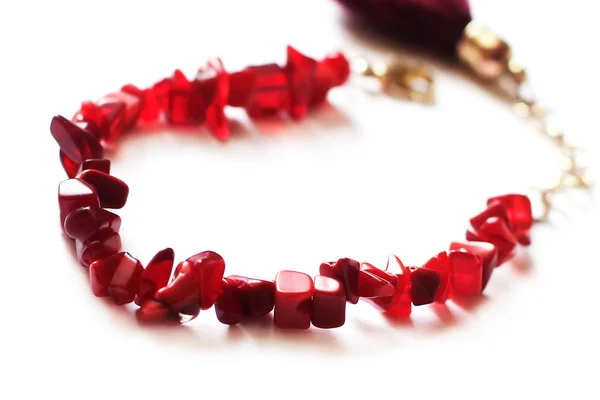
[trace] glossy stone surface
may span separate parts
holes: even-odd
[[[122,121],[123,119],[123,130],[126,131],[133,129],[136,125],[142,110],[142,97],[123,91],[117,91],[109,94],[103,97],[97,102],[99,105],[103,105],[113,103],[123,103],[124,107]]]
[[[410,280],[411,278],[411,293],[412,305],[417,306],[424,305],[433,303],[438,290],[441,284],[441,277],[439,272],[430,269],[411,267]]]
[[[527,196],[520,194],[508,194],[501,196],[493,197],[488,200],[488,205],[500,204],[504,207],[514,233],[518,237],[528,238],[527,235],[533,224],[533,218],[531,202]],[[526,239],[522,239],[523,243],[521,244],[528,244]]]
[[[140,280],[143,269],[142,264],[128,253],[122,252],[94,262],[89,267],[90,282],[94,295],[98,297],[110,297],[116,305],[121,305],[131,303],[134,299],[140,288]]]
[[[60,224],[64,231],[64,223],[67,216],[72,212],[82,207],[94,206],[98,206],[100,205],[97,193],[93,187],[87,183],[78,179],[69,179],[60,183],[58,189],[58,201],[60,213]]]
[[[397,256],[392,254],[389,258],[386,270],[382,270],[368,263],[361,263],[361,269],[386,281],[393,286],[395,290],[393,295],[385,297],[371,298],[363,298],[362,300],[370,304],[380,311],[391,317],[408,317],[412,312],[410,270],[404,266]]]
[[[278,64],[266,64],[268,65],[252,66],[246,68],[246,72],[254,74],[254,79],[253,90],[246,107],[248,113],[252,118],[257,118],[276,114],[289,108],[289,88],[286,75],[283,69]]]
[[[492,244],[496,247],[497,255],[496,266],[498,266],[509,260],[513,256],[517,241],[517,239],[503,220],[496,217],[492,217],[482,224],[477,231],[467,231],[466,239],[469,241],[487,242]]]
[[[89,158],[101,158],[103,155],[103,149],[100,143],[94,137],[71,121],[59,115],[54,117],[51,122],[50,129],[52,135],[59,145],[63,153],[74,163],[79,164]]]
[[[83,266],[88,267],[95,261],[100,260],[113,255],[121,251],[122,244],[119,233],[115,232],[110,229],[106,229],[95,232],[86,242],[76,241],[76,251],[78,259]]]
[[[359,298],[379,298],[392,296],[395,292],[395,286],[391,283],[389,279],[384,279],[372,273],[365,269],[361,269],[359,272],[358,283],[358,294]]]
[[[325,276],[319,275],[314,278],[314,286],[312,302],[312,308],[311,321],[314,326],[320,328],[327,329],[339,327],[345,323],[346,301],[346,294],[344,288],[338,280]]]
[[[448,256],[450,263],[452,273],[451,277],[452,293],[458,295],[479,295],[482,291],[482,261],[480,257],[472,253],[460,250],[462,251],[450,251]]]
[[[151,299],[144,302],[138,310],[136,310],[136,317],[139,321],[151,323],[155,323],[174,320],[178,319],[178,316],[171,311],[169,307],[155,300]]]
[[[97,206],[86,206],[78,209],[68,214],[64,223],[64,230],[67,235],[72,238],[82,242],[87,241],[96,231],[109,229],[115,232],[119,232],[121,224],[121,218],[117,215],[109,211],[103,209]]]
[[[485,242],[470,242],[452,242],[448,250],[454,251],[463,250],[477,255],[481,258],[482,264],[482,291],[484,290],[488,283],[493,271],[497,264],[497,252],[495,247],[493,244]]]
[[[287,60],[285,70],[288,79],[290,95],[290,107],[289,112],[292,118],[299,119],[303,117],[307,114],[312,90],[312,85],[317,65],[315,60],[306,56],[290,46],[287,46]]]
[[[341,52],[336,52],[328,55],[317,64],[312,83],[311,90],[310,105],[314,106],[321,103],[325,100],[330,89],[343,84],[348,80],[350,73],[350,66],[348,61]]]
[[[440,275],[440,285],[435,295],[434,301],[443,303],[451,297],[451,269],[449,260],[446,252],[440,252],[438,255],[433,257],[422,266],[423,269],[434,271]]]
[[[199,92],[206,105],[206,109],[205,122],[207,127],[214,136],[221,140],[228,140],[230,133],[225,111],[229,96],[229,78],[220,59],[218,59],[209,60],[204,67],[199,69],[196,78],[193,83],[195,92]]]
[[[470,219],[470,223],[472,227],[477,231],[489,218],[496,217],[504,221],[507,225],[507,226],[511,227],[505,207],[501,204],[496,202],[488,205],[486,209],[479,214]]]
[[[175,124],[183,124],[196,123],[204,121],[206,109],[206,104],[202,98],[194,95],[194,87],[181,70],[176,70],[172,77],[168,103],[167,118],[170,123]]]
[[[353,304],[357,304],[359,297],[358,293],[359,285],[359,280],[360,262],[347,258],[343,258],[335,262],[321,263],[319,271],[321,275],[336,279],[341,282],[346,293],[347,301]]]
[[[274,317],[274,322],[277,327],[285,329],[307,329],[310,327],[311,315],[311,302],[314,286],[311,277],[306,274],[300,272],[284,270],[277,273],[275,280],[275,294]]]
[[[101,139],[107,143],[111,144],[119,137],[126,127],[126,116],[125,111],[126,107],[125,103],[116,99],[108,99],[101,103],[86,101],[82,103],[78,116],[78,121],[84,121],[89,122],[98,128]]]
[[[170,279],[174,264],[174,251],[169,247],[158,252],[152,259],[141,274],[139,291],[135,299],[135,303],[140,306],[141,306],[147,301],[153,298],[158,289],[166,287]]]
[[[253,71],[244,69],[244,70],[229,74],[229,86],[228,105],[236,107],[244,107],[249,104],[250,104],[254,91],[256,79],[256,75]]]
[[[94,188],[99,197],[100,205],[104,208],[118,209],[123,207],[126,203],[129,192],[128,184],[113,176],[97,170],[90,169],[81,172],[77,177],[79,179],[87,183]]]
[[[110,169],[111,163],[109,159],[87,159],[81,164],[80,171],[89,170],[87,169],[92,169],[103,172],[110,175]]]
[[[269,281],[245,277],[237,275],[233,275],[222,279],[222,290],[215,302],[215,312],[220,322],[230,325],[236,324],[245,319],[259,318],[269,313],[273,310],[275,298],[275,285],[273,281]]]
[[[65,153],[61,150],[59,150],[59,158],[62,166],[68,177],[69,178],[75,178],[75,177],[78,173],[80,168],[80,164],[75,162],[67,157]]]

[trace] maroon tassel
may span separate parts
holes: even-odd
[[[457,44],[461,38],[465,27],[472,20],[468,0],[337,0],[356,15],[393,38],[414,44],[426,50],[437,52],[450,57],[455,57]]]

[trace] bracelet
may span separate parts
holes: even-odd
[[[311,324],[319,328],[334,328],[344,325],[347,303],[355,304],[361,299],[390,317],[409,317],[414,306],[445,302],[453,296],[470,296],[482,294],[495,269],[511,259],[518,245],[527,246],[531,243],[530,231],[534,223],[546,221],[552,208],[552,195],[570,188],[587,188],[590,184],[584,170],[578,165],[576,149],[565,140],[564,133],[551,127],[548,113],[528,94],[524,70],[513,61],[508,44],[486,29],[470,21],[456,47],[459,59],[478,77],[497,84],[507,80],[513,86],[506,91],[514,103],[515,110],[535,123],[540,131],[552,141],[567,161],[557,185],[540,190],[541,216],[534,218],[530,198],[523,194],[512,193],[494,196],[470,220],[465,240],[455,241],[420,267],[405,266],[398,256],[391,254],[385,269],[347,258],[322,263],[314,279],[302,272],[285,270],[278,273],[272,281],[234,275],[224,277],[225,260],[215,251],[204,251],[178,263],[174,270],[174,251],[170,248],[159,251],[146,266],[121,248],[121,217],[106,209],[121,209],[126,203],[129,191],[128,185],[110,174],[110,161],[104,157],[104,149],[113,145],[119,136],[142,124],[153,124],[165,121],[171,124],[205,124],[216,139],[226,141],[230,135],[224,107],[243,107],[252,118],[285,113],[297,120],[324,102],[329,91],[346,83],[352,71],[379,79],[383,91],[403,90],[412,99],[426,100],[432,97],[433,79],[427,70],[394,61],[373,63],[361,58],[351,64],[341,52],[332,53],[317,61],[288,46],[286,65],[268,64],[247,67],[240,71],[227,73],[220,59],[209,60],[190,81],[180,70],[144,90],[130,84],[95,101],[85,101],[71,119],[56,115],[51,122],[50,131],[60,148],[60,160],[69,179],[58,184],[58,199],[62,232],[72,240],[80,263],[88,269],[93,294],[98,297],[109,297],[117,306],[135,302],[137,319],[144,322],[189,321],[213,306],[220,322],[230,325],[274,313],[274,324],[280,328],[308,329]]]

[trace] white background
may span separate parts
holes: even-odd
[[[547,397],[597,399],[598,346],[598,210],[592,196],[574,192],[560,199],[560,208],[549,225],[535,227],[532,247],[495,273],[484,297],[442,308],[418,307],[409,322],[390,323],[365,304],[349,307],[346,326],[335,331],[275,332],[269,323],[228,328],[218,322],[211,309],[181,328],[148,328],[137,325],[131,309],[118,308],[92,296],[86,276],[59,231],[56,186],[64,177],[48,127],[53,114],[72,115],[81,100],[93,99],[128,82],[145,85],[180,68],[190,75],[208,57],[219,55],[231,71],[246,64],[283,60],[287,42],[316,57],[335,49],[381,57],[397,51],[414,61],[415,53],[377,41],[346,24],[338,6],[329,0],[269,1],[105,2],[61,1],[3,2],[0,8],[0,126],[2,186],[0,316],[0,399],[39,398],[136,399],[235,398],[504,398]],[[356,80],[331,94],[331,106],[316,111],[300,123],[269,120],[250,124],[241,112],[230,114],[238,121],[232,139],[224,145],[211,138],[203,127],[189,135],[163,129],[125,136],[112,156],[114,174],[131,185],[130,199],[121,214],[124,248],[145,263],[162,247],[174,247],[178,261],[208,248],[224,255],[228,272],[270,278],[280,269],[295,269],[316,275],[320,262],[347,256],[384,266],[388,252],[396,253],[408,264],[418,266],[453,240],[462,238],[468,218],[479,211],[490,194],[524,190],[553,180],[558,158],[537,134],[511,114],[510,107],[453,67],[426,58],[438,78],[436,105],[428,106],[367,94]],[[564,117],[572,141],[586,149],[591,169],[598,170],[598,70],[598,14],[590,1],[472,0],[475,18],[504,34],[528,69],[539,94]]]

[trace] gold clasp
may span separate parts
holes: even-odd
[[[380,82],[382,90],[390,95],[406,97],[414,101],[429,103],[433,102],[434,96],[434,81],[432,73],[423,66],[405,63],[398,60],[392,60],[388,62],[377,62],[371,63],[364,58],[359,58],[353,61],[352,69],[363,76],[374,77]]]

